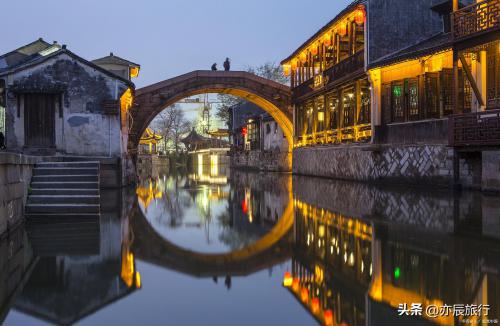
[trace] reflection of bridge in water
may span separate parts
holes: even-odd
[[[256,242],[244,248],[221,254],[207,254],[196,252],[182,248],[169,241],[157,233],[144,216],[140,208],[136,205],[131,224],[134,234],[134,240],[132,248],[136,258],[156,265],[198,277],[233,276],[248,275],[260,270],[271,267],[288,260],[291,256],[291,250],[293,219],[293,205],[291,200],[283,215],[271,231]]]

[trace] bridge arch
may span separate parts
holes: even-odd
[[[283,214],[277,224],[264,236],[252,244],[241,249],[219,254],[197,252],[180,247],[161,236],[150,224],[137,203],[135,205],[135,210],[130,221],[130,225],[133,233],[132,251],[137,259],[186,274],[199,277],[227,276],[225,275],[238,276],[247,275],[285,261],[291,257],[290,244],[294,219],[293,200],[290,200]]]
[[[206,93],[217,93],[230,94],[244,99],[257,105],[270,114],[281,127],[288,142],[289,148],[288,163],[291,168],[291,154],[293,146],[293,131],[291,97],[291,91],[289,87],[281,84],[255,75],[251,73],[240,71],[194,71],[189,73],[138,89],[135,93],[134,104],[130,111],[133,121],[129,135],[128,147],[129,153],[135,153],[141,136],[151,122],[161,111],[186,97]]]

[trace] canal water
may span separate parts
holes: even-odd
[[[280,174],[236,171],[209,168],[191,172],[178,171],[164,176],[143,179],[135,189],[101,191],[101,215],[99,219],[30,222],[14,231],[0,243],[1,277],[0,297],[1,317],[4,325],[315,325],[484,325],[498,322],[500,302],[500,198],[475,192],[454,192],[442,189],[396,188]],[[466,315],[482,307],[483,316],[454,316],[443,307],[450,306],[458,312],[462,304]],[[432,315],[429,307],[438,307],[444,313]]]

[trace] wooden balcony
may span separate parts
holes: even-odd
[[[316,89],[318,89],[329,84],[335,83],[341,79],[348,77],[353,73],[364,70],[364,51],[359,51],[327,69],[322,73],[324,83],[322,83],[320,87],[315,86],[315,79],[311,78],[300,84],[293,89],[293,98],[299,98],[303,96]]]
[[[500,110],[488,110],[483,112],[457,115],[450,116],[449,131],[449,145],[458,147],[469,146],[500,146]]]
[[[500,30],[500,0],[484,0],[484,1],[465,7],[457,11],[452,14],[452,30],[454,41],[461,41],[472,37],[477,36],[498,30]]]

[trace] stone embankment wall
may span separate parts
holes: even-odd
[[[10,153],[0,153],[0,236],[6,234],[6,232],[14,227],[22,221],[24,212],[24,207],[27,198],[29,185],[31,181],[32,171],[34,166],[39,158]]]
[[[500,217],[498,213],[500,206],[499,197],[475,191],[455,192],[451,190],[435,188],[419,188],[404,186],[390,186],[371,185],[366,183],[299,176],[293,176],[294,199],[321,208],[350,217],[385,222],[393,227],[402,226],[409,228],[417,227],[431,232],[448,233],[453,233],[455,229],[462,227],[466,232],[471,231],[470,225],[482,225],[482,234],[498,238],[500,234]]]
[[[245,168],[266,171],[290,172],[287,161],[288,157],[288,152],[266,151],[246,151],[244,152],[235,152],[231,153],[231,167],[238,168]]]
[[[454,182],[454,150],[444,145],[346,145],[332,147],[323,146],[295,149],[293,154],[293,173],[297,174],[359,181],[405,183],[452,186]],[[459,182],[463,187],[487,190],[500,190],[500,155],[496,152],[483,152],[483,159],[478,155],[459,155]],[[492,172],[487,173],[482,171],[497,171],[492,177]]]
[[[167,173],[169,170],[169,158],[165,156],[151,155],[139,155],[138,159],[137,168],[137,172],[139,176],[144,177],[152,177],[154,178]]]

